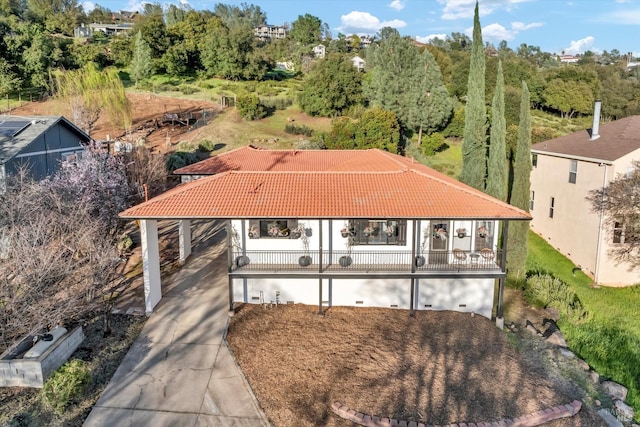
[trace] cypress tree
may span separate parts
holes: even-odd
[[[528,212],[530,200],[530,174],[532,169],[530,148],[531,138],[530,95],[526,84],[523,80],[520,110],[520,118],[516,151],[515,155],[513,184],[511,194],[510,204]],[[524,278],[525,264],[527,256],[527,236],[530,224],[526,221],[515,221],[510,224],[508,240],[507,269],[517,278]]]
[[[479,17],[478,2],[476,1],[474,17],[473,39],[472,46],[470,68],[467,87],[467,100],[465,114],[465,125],[462,150],[463,166],[459,179],[464,183],[480,190],[484,190],[486,173],[486,130],[485,87],[485,56]]]
[[[504,80],[501,61],[499,61],[497,75],[496,87],[492,103],[492,122],[491,126],[487,178],[486,193],[503,201],[507,200],[507,176],[506,153],[506,126],[505,113],[504,90]]]
[[[152,73],[152,54],[151,49],[148,44],[143,38],[140,31],[136,34],[133,57],[130,66],[130,72],[131,77],[135,82],[136,87],[139,80],[143,80],[150,77]]]

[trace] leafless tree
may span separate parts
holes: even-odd
[[[633,267],[640,267],[640,162],[633,162],[633,168],[628,173],[619,175],[615,180],[611,181],[607,187],[591,191],[587,198],[591,203],[593,211],[605,214],[606,222],[612,231],[615,247],[612,251],[612,255],[619,261],[626,262]]]

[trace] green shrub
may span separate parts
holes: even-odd
[[[257,120],[261,118],[265,117],[266,113],[264,106],[260,104],[259,98],[254,94],[250,94],[237,97],[237,108],[240,115],[246,120]]]
[[[78,359],[74,359],[66,363],[57,370],[52,375],[45,383],[41,392],[41,396],[44,406],[54,411],[59,414],[62,414],[65,408],[71,401],[80,397],[83,393],[88,385],[91,381],[91,373],[88,367],[84,361]]]
[[[287,124],[285,127],[285,132],[289,134],[298,135],[303,135],[308,137],[312,136],[314,130],[304,125]]]
[[[199,151],[207,153],[214,151],[215,144],[213,141],[209,140],[203,140],[199,142],[198,149]]]
[[[267,108],[271,109],[280,110],[284,110],[293,105],[294,101],[291,97],[275,97],[273,98],[260,98],[260,103]]]
[[[463,137],[464,132],[465,120],[465,110],[464,106],[459,106],[461,107],[455,109],[451,120],[442,132],[445,137],[455,137],[459,138]]]
[[[432,156],[436,153],[443,150],[447,145],[445,138],[443,134],[438,132],[436,132],[430,135],[423,135],[422,139],[421,144],[423,151],[426,156]]]
[[[560,313],[575,321],[588,318],[588,314],[577,295],[571,288],[571,287],[559,279],[547,274],[537,274],[527,278],[524,294],[528,301],[534,304],[544,306],[542,307],[552,306],[558,309]]]
[[[184,84],[179,86],[179,89],[183,95],[188,95],[199,92],[201,90],[196,87],[189,85]]]

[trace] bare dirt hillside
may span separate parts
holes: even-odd
[[[177,120],[172,123],[168,117],[175,117],[182,118],[191,115],[200,117],[203,109],[212,112],[219,113],[221,109],[218,104],[210,101],[178,98],[163,97],[148,93],[126,93],[132,108],[132,126],[129,134],[121,127],[115,127],[110,123],[105,113],[101,116],[91,134],[95,140],[118,139],[134,142],[142,136],[146,136],[147,146],[162,152],[169,150],[189,132],[189,127]],[[70,118],[71,114],[70,108],[65,104],[57,100],[50,100],[42,102],[31,102],[12,110],[11,114],[28,116],[39,115],[60,115]],[[193,138],[183,138],[189,140]]]

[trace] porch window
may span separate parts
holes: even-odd
[[[249,233],[249,237],[270,238],[290,238],[291,234],[291,230],[295,229],[298,225],[298,221],[291,219],[265,219],[267,220],[252,221],[250,222]]]
[[[493,238],[495,234],[494,225],[495,225],[494,221],[478,221],[476,225],[477,226],[475,234],[475,250],[480,251],[485,248],[493,249],[493,244],[494,240]]]
[[[352,239],[352,245],[404,245],[406,242],[406,220],[351,220],[350,225],[356,232]]]
[[[569,183],[575,184],[576,183],[577,173],[577,160],[571,160],[570,167],[569,179]]]

